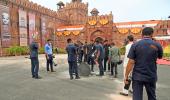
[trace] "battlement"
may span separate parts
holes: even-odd
[[[98,21],[102,19],[106,19],[110,22],[113,22],[113,17],[112,13],[103,15],[93,16],[88,16],[87,20],[89,21],[90,20],[94,20]]]
[[[69,3],[66,3],[66,6],[63,8],[67,10],[68,9],[74,9],[78,8],[81,9],[88,10],[88,3],[84,4],[86,3],[73,2]]]
[[[36,11],[49,16],[54,17],[55,17],[56,13],[57,12],[48,8],[46,8],[36,3],[31,2],[33,1],[25,0],[9,0],[9,4],[10,3],[17,5],[17,6],[25,8]]]

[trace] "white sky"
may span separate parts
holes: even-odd
[[[97,8],[98,9],[100,13],[98,14],[109,14],[111,10],[114,16],[114,21],[117,22],[137,21],[148,20],[167,19],[170,14],[170,0],[81,0],[84,2],[88,2],[89,4],[89,13],[93,8]],[[29,0],[35,2],[48,8],[55,10],[57,10],[56,2],[63,1],[64,3],[69,2],[71,2],[71,0]]]

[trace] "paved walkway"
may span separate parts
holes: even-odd
[[[46,72],[45,63],[45,57],[44,55],[40,55],[39,60],[40,58],[40,74],[43,78],[39,80],[36,80],[31,78],[30,69],[30,60],[26,58],[25,57],[25,56],[14,57],[10,57],[6,58],[7,57],[0,58],[0,100],[131,100],[131,96],[127,97],[124,97],[118,94],[121,91],[123,83],[122,80],[122,66],[119,66],[118,70],[119,74],[117,79],[113,78],[108,75],[110,73],[106,73],[106,76],[102,77],[98,77],[95,75],[88,77],[83,77],[82,76],[80,80],[69,80],[68,69],[67,61],[66,59],[67,55],[56,55],[55,61],[59,64],[56,68],[55,66],[56,73],[48,73]],[[170,100],[169,95],[168,97],[170,90],[169,86],[170,84],[170,77],[169,70],[170,72],[170,67],[162,66],[160,66],[159,74],[161,77],[161,79],[158,84],[158,91],[157,91],[159,100]],[[96,66],[95,73],[93,74],[97,74],[98,70]],[[148,99],[143,99],[146,100]]]

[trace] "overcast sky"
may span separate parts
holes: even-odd
[[[109,14],[112,10],[112,12],[114,16],[114,21],[117,22],[137,21],[148,20],[166,19],[170,16],[170,0],[81,0],[86,3],[87,1],[89,4],[89,13],[93,8],[97,8],[98,9],[100,13],[98,14]],[[35,2],[48,8],[55,10],[57,10],[56,2],[63,1],[64,3],[69,2],[71,2],[71,0],[29,0]]]

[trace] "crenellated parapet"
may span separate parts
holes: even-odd
[[[102,25],[113,24],[113,16],[111,12],[110,14],[102,15],[92,16],[88,16],[87,20],[87,24],[91,25],[89,26]]]
[[[88,10],[88,4],[86,3],[87,4],[84,3],[76,2],[72,2],[70,3],[66,3],[65,9],[67,10],[68,9],[73,9],[80,8],[78,9]]]
[[[20,7],[20,8],[27,9],[31,11],[40,13],[48,16],[55,17],[56,13],[56,11],[50,9],[42,6],[36,3],[31,2],[33,1],[25,0],[9,0],[9,3],[11,3]]]

